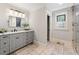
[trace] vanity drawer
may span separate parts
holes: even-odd
[[[8,47],[9,47],[9,35],[2,35],[1,37],[0,35],[1,43],[1,48]]]
[[[3,48],[1,48],[0,56],[1,55],[5,55],[9,53],[9,48],[7,47]]]
[[[1,48],[3,48],[8,47],[9,49],[9,39],[5,39],[7,40],[1,40]]]
[[[3,35],[1,36],[0,37],[0,55],[4,55],[9,53],[9,36],[7,35]]]
[[[1,37],[0,35],[0,39],[9,39],[9,35],[2,35]]]

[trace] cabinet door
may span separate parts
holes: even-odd
[[[13,34],[11,35],[10,36],[10,52],[12,52],[19,48],[20,48],[20,46],[21,38],[19,37],[21,37],[20,34]]]
[[[33,42],[34,38],[34,31],[31,31],[27,33],[27,38],[28,36],[27,42],[28,44],[32,42]]]
[[[16,35],[16,43],[15,41],[16,47],[17,49],[23,47],[26,43],[26,37],[25,33],[20,33]]]
[[[20,46],[20,41],[19,34],[16,34],[15,39],[15,49],[18,49]]]
[[[22,43],[21,43],[24,47],[26,44],[27,37],[26,33],[22,33],[22,38],[21,36],[22,40]]]
[[[5,55],[9,53],[10,53],[9,50],[9,48],[7,47],[3,48],[1,48],[1,55]]]
[[[13,34],[11,35],[10,36],[10,52],[12,52],[17,49],[15,49],[16,43],[15,45],[16,36],[17,35]]]
[[[26,46],[26,37],[25,33],[18,33],[16,34],[10,35],[10,52],[11,52],[24,46],[25,44]]]

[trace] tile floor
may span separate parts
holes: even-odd
[[[13,53],[13,55],[77,55],[77,54],[74,50],[72,46],[62,44],[58,43],[49,42],[46,46],[38,45],[34,44],[30,44],[23,48]]]

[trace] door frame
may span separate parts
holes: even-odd
[[[51,41],[50,40],[50,15],[47,14],[47,42]]]

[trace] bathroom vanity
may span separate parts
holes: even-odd
[[[14,51],[27,45],[28,44],[33,42],[34,38],[34,31],[32,30],[25,30],[27,31],[23,31],[11,32],[1,33],[0,36],[0,55],[5,55],[10,53]]]

